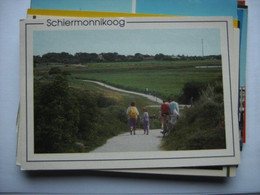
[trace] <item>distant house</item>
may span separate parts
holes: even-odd
[[[179,56],[171,55],[171,59],[175,59],[176,60],[181,59]]]
[[[154,56],[145,56],[144,55],[143,60],[147,61],[152,60],[154,60]]]

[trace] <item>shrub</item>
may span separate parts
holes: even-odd
[[[103,94],[99,94],[86,90],[80,90],[72,88],[69,88],[67,78],[59,74],[44,80],[39,80],[35,79],[34,86],[34,115],[35,151],[37,153],[57,153],[80,152],[88,152],[105,143],[107,139],[116,135],[127,129],[127,120],[124,108],[116,105],[116,100],[112,98],[106,98]]]
[[[192,96],[193,98],[193,100],[196,101],[199,99],[200,94],[201,90],[203,90],[206,86],[206,84],[201,82],[196,82],[193,81],[185,83],[185,84],[182,90],[182,95],[180,95],[177,99],[178,102],[186,104],[190,104],[190,100]]]
[[[75,141],[78,130],[79,118],[79,111],[77,102],[75,98],[69,89],[67,80],[63,76],[58,75],[47,82],[46,81],[41,83],[35,80],[34,97],[34,122],[35,144],[35,153],[44,153],[48,152],[51,153],[64,152],[68,150],[72,146]]]
[[[210,149],[222,149],[226,147],[225,132],[224,112],[223,93],[221,83],[217,82],[215,84],[209,85],[206,89],[201,92],[199,100],[193,107],[185,110],[182,115],[178,122],[173,128],[169,136],[165,137],[162,147],[167,150],[187,150]]]
[[[50,69],[49,72],[50,75],[55,74],[61,74],[62,72],[60,68],[58,67],[54,67]]]
[[[100,93],[96,94],[97,104],[97,105],[102,108],[107,107],[111,105],[115,105],[116,104],[116,100],[113,98],[105,97],[103,94]]]

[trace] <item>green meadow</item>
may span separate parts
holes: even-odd
[[[188,82],[193,82],[208,83],[215,80],[222,75],[222,68],[197,68],[197,66],[221,66],[220,60],[180,61],[153,61],[129,62],[97,63],[91,63],[79,65],[58,65],[62,70],[70,73],[72,78],[78,80],[93,80],[103,82],[119,88],[139,92],[144,92],[145,88],[148,88],[150,93],[155,92],[158,97],[165,98],[174,98],[182,93],[183,86]],[[42,67],[42,71],[46,70],[46,67]]]

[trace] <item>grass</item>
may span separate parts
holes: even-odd
[[[105,97],[115,99],[117,103],[117,106],[121,108],[126,110],[132,101],[134,101],[138,104],[136,106],[140,114],[141,117],[143,113],[142,109],[145,107],[147,108],[150,116],[154,116],[156,117],[150,120],[150,125],[151,129],[158,128],[160,127],[160,123],[159,116],[160,107],[148,107],[151,105],[159,105],[159,104],[149,100],[148,99],[141,96],[125,93],[110,90],[99,85],[93,83],[87,82],[81,80],[71,79],[70,82],[70,87],[72,87],[81,90],[89,90],[94,91],[97,93],[102,93]],[[142,127],[139,120],[138,127],[138,128],[142,128]],[[128,128],[127,130],[124,131],[128,131]]]
[[[151,91],[156,91],[157,95],[162,97],[173,96],[179,95],[182,91],[182,89],[185,83],[193,81],[196,82],[208,82],[216,78],[220,75],[219,73],[219,69],[211,70],[211,72],[198,71],[194,68],[189,71],[185,70],[176,69],[166,70],[149,70],[149,69],[138,72],[135,70],[123,71],[119,73],[105,73],[107,72],[101,73],[83,73],[75,74],[74,76],[79,79],[85,79],[96,80],[100,81],[122,88],[140,92],[143,92],[146,87]]]
[[[220,65],[220,61],[212,60],[213,61],[207,60],[203,61],[153,61],[131,62],[96,63],[92,63],[80,65],[58,65],[63,71],[70,72],[72,77],[81,80],[87,79],[100,81],[123,89],[140,92],[144,92],[145,88],[148,88],[150,92],[155,91],[158,97],[164,98],[175,97],[181,94],[184,84],[188,82],[209,82],[214,80],[222,74],[221,68],[197,68],[194,66],[215,65]],[[50,68],[56,66],[54,65],[37,67],[36,70],[41,74],[47,73]]]

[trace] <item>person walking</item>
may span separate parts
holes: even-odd
[[[139,116],[139,112],[137,108],[136,109],[136,104],[135,102],[131,102],[130,106],[127,109],[127,113],[130,125],[130,132],[131,136],[132,134],[136,135],[135,134],[137,119]]]
[[[142,120],[143,124],[144,134],[148,135],[149,133],[149,116],[148,112],[146,108],[143,108],[143,113]]]
[[[190,107],[193,107],[194,100],[193,95],[190,99]]]
[[[170,122],[173,124],[175,124],[179,118],[179,108],[178,103],[172,100],[171,99],[169,104],[170,108]]]

